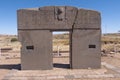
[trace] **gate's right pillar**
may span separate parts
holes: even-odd
[[[80,69],[95,68],[93,69],[97,68],[100,68],[101,66],[101,27],[100,29],[101,25],[101,20],[100,13],[96,11],[88,10],[81,9],[77,11],[79,12],[78,13],[76,18],[75,23],[73,27],[72,38],[72,64],[71,62],[72,66],[70,66],[74,69]]]

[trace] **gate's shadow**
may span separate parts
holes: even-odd
[[[70,68],[70,64],[66,64],[58,63],[53,63],[53,67],[58,68],[62,68],[69,69]]]
[[[16,69],[21,70],[21,64],[9,64],[5,65],[0,65],[0,69]],[[58,68],[62,68],[69,69],[70,68],[70,64],[65,64],[59,63],[55,63],[54,62],[53,67]]]
[[[21,64],[3,64],[5,65],[0,65],[0,69],[16,69],[21,70]]]

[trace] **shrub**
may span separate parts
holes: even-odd
[[[12,37],[11,42],[15,42],[19,40],[17,38],[13,38]]]

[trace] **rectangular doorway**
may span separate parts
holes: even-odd
[[[64,68],[68,69],[71,68],[71,62],[72,64],[71,60],[72,62],[71,55],[72,55],[71,52],[71,32],[69,31],[54,31],[52,32],[53,38],[52,43],[53,57],[53,66],[55,69]]]

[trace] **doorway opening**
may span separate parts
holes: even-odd
[[[52,42],[53,46],[53,49],[52,47],[53,51],[53,67],[59,69],[60,68],[64,68],[68,69],[72,67],[70,67],[71,65],[71,32],[69,31],[54,31],[52,32],[53,38]]]

